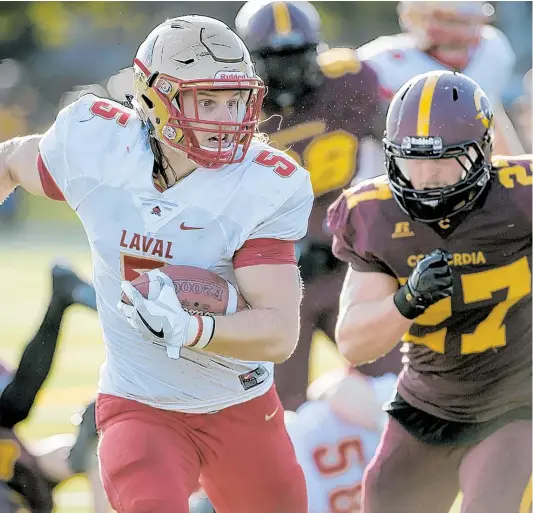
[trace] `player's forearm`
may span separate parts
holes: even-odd
[[[205,350],[221,355],[249,361],[270,361],[276,363],[282,363],[292,354],[297,343],[299,331],[299,323],[287,318],[285,314],[273,309],[251,309],[228,316],[216,316],[215,321],[215,328],[213,338]]]
[[[15,187],[20,185],[28,192],[35,195],[45,196],[37,165],[37,156],[39,152],[39,145],[42,135],[29,135],[31,136],[19,137],[0,143],[0,204],[13,191]]]
[[[409,329],[413,321],[402,316],[398,310],[393,300],[394,293],[383,300],[349,305],[345,310],[340,312],[336,330],[336,341],[343,356],[354,365],[359,365],[373,361],[392,350],[400,340],[402,335]]]
[[[17,184],[12,175],[9,166],[9,160],[16,149],[20,146],[22,138],[16,138],[0,143],[0,204],[4,201],[15,188]]]

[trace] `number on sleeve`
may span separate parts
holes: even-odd
[[[516,184],[523,186],[531,186],[533,183],[533,177],[531,173],[531,168],[529,174],[524,166],[520,165],[513,165],[515,166],[506,167],[499,170],[499,179],[501,183],[504,187],[509,189],[514,188]]]
[[[263,150],[255,157],[254,162],[260,165],[267,167],[273,167],[275,173],[282,177],[288,177],[292,175],[296,170],[297,166],[288,159],[283,156],[268,150]]]
[[[104,100],[101,100],[94,102],[90,108],[90,111],[95,115],[103,118],[108,120],[115,119],[119,125],[125,127],[130,119],[131,115],[129,112],[123,110],[116,106],[112,105],[108,102]]]

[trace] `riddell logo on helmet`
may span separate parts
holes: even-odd
[[[229,80],[237,80],[244,79],[248,78],[246,73],[237,71],[221,71],[217,72],[214,78],[216,79]]]
[[[441,137],[404,137],[402,141],[402,149],[410,149],[413,147],[429,147],[435,150],[441,150],[443,146]]]

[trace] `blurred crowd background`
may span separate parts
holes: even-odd
[[[106,2],[0,2],[0,142],[14,136],[45,131],[53,121],[59,109],[83,88],[105,97],[108,78],[129,65],[139,43],[152,28],[166,18],[195,13],[217,17],[233,28],[235,16],[243,2],[234,1]],[[494,24],[506,34],[516,54],[516,65],[513,78],[504,94],[504,104],[519,133],[526,151],[531,151],[532,19],[532,1],[501,1],[492,3],[495,9]],[[345,46],[355,48],[379,36],[397,33],[401,30],[397,21],[396,2],[345,1],[314,2],[322,17],[324,40],[331,46]],[[71,223],[76,219],[67,206],[29,197],[18,190],[0,209],[0,230],[11,230],[22,223],[60,221]]]

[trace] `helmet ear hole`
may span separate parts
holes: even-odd
[[[144,102],[146,106],[149,110],[153,109],[154,105],[152,101],[145,95],[142,95],[141,97]]]
[[[458,90],[458,88],[454,86],[452,91],[453,101],[458,101],[459,97]]]

